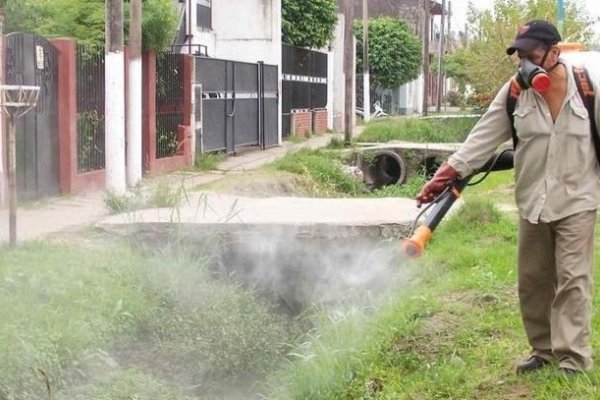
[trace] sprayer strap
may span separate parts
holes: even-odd
[[[508,116],[510,123],[511,130],[513,143],[513,149],[517,149],[516,148],[518,141],[516,130],[514,124],[514,112],[516,108],[516,104],[520,95],[520,91],[518,85],[511,79],[510,83],[507,97],[506,102],[506,108]]]
[[[578,91],[588,112],[593,143],[596,151],[597,159],[600,165],[600,139],[594,111],[595,105],[595,95],[593,86],[592,86],[589,74],[586,68],[579,66],[574,66],[573,71]]]

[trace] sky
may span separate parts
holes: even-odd
[[[469,0],[446,0],[446,2],[451,1],[452,12],[453,16],[451,22],[453,31],[459,29],[463,29],[466,22],[466,17]],[[585,10],[593,17],[600,17],[600,0],[580,0],[580,3],[583,5]],[[474,4],[480,9],[489,9],[493,4],[494,0],[473,0]],[[596,34],[596,38],[600,38],[600,24],[597,24],[595,28]],[[571,0],[563,0],[565,5]],[[441,2],[441,0],[436,1]]]

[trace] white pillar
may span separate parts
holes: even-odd
[[[106,0],[106,35],[105,80],[105,164],[106,189],[119,194],[126,192],[125,151],[125,69],[123,29],[123,0]]]
[[[106,87],[105,116],[105,139],[106,161],[105,171],[106,177],[106,189],[118,193],[124,193],[126,189],[125,158],[125,124],[124,67],[124,56],[123,52],[110,52],[106,54],[105,67],[105,83]]]
[[[363,74],[363,103],[364,117],[363,115],[364,122],[369,122],[370,120],[371,109],[370,92],[370,75],[368,71]]]
[[[128,98],[127,133],[127,161],[126,165],[127,183],[130,187],[136,186],[142,180],[142,66],[141,49],[142,45],[141,41],[142,29],[142,4],[141,0],[131,0],[130,29],[129,45],[131,58],[129,63],[128,78],[129,85]]]
[[[278,89],[279,93],[278,100],[278,145],[282,144],[282,91],[283,74],[282,69],[283,62],[282,55],[282,42],[280,33],[282,28],[282,14],[281,12],[282,4],[281,0],[273,0],[272,4],[273,10],[272,14],[273,16],[273,27],[272,32],[274,51],[276,55],[275,59],[277,60],[278,70]]]
[[[5,133],[4,126],[4,117],[1,111],[0,113],[0,208],[7,206],[7,195],[8,197],[7,178],[5,169],[4,148]],[[4,73],[3,69],[4,59],[4,55],[3,40],[0,40],[0,84],[4,84]],[[0,38],[3,38],[4,22],[4,11],[0,9]]]

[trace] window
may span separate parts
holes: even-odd
[[[197,27],[204,29],[211,30],[212,28],[212,0],[196,0],[196,6],[197,14],[196,23]]]

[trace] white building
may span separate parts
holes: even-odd
[[[281,122],[282,42],[281,37],[282,23],[281,0],[173,0],[178,6],[181,15],[179,31],[174,51],[204,55],[212,58],[251,63],[263,62],[269,65],[274,65],[278,67],[278,78],[279,98],[278,113],[279,143],[281,143]]]
[[[192,47],[182,46],[182,52],[186,52],[191,48],[194,53],[199,52],[210,57],[237,61],[252,62],[263,61],[267,64],[276,65],[281,65],[281,0],[176,0],[180,8],[183,22],[185,21],[185,30],[180,30],[178,42]],[[188,21],[187,15],[191,15]]]

